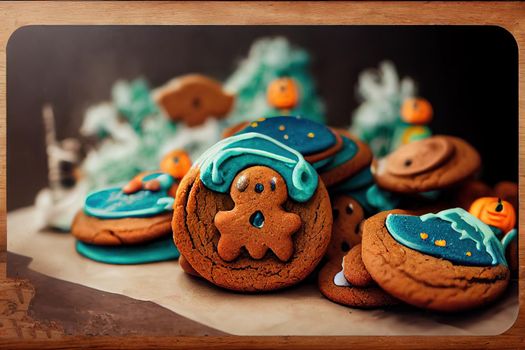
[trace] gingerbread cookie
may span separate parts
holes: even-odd
[[[358,244],[351,249],[343,259],[343,274],[346,280],[352,285],[358,287],[367,287],[373,285],[374,281],[366,269],[362,260],[361,251],[361,244]]]
[[[72,226],[71,233],[79,240],[86,243],[97,245],[116,246],[130,244],[139,244],[153,240],[171,233],[171,225],[172,213],[168,212],[150,217],[134,217],[119,219],[102,219],[88,215],[82,211],[75,216]]]
[[[155,91],[155,99],[160,106],[173,121],[181,121],[191,127],[203,124],[207,118],[213,117],[219,119],[224,118],[231,109],[234,102],[234,96],[224,91],[219,82],[203,75],[195,74],[191,74],[173,79],[160,88]]]
[[[329,260],[337,260],[346,254],[347,254],[351,247],[353,247],[361,242],[360,224],[365,218],[363,209],[359,203],[353,197],[342,194],[340,195],[336,195],[332,200],[332,210],[333,222],[332,235],[329,246],[327,250],[326,255]]]
[[[458,208],[443,211],[436,214],[412,215],[408,212],[399,210],[379,213],[365,221],[363,232],[362,249],[362,258],[367,270],[378,285],[387,292],[400,300],[418,307],[440,311],[458,311],[474,308],[491,302],[503,293],[509,281],[509,271],[504,255],[504,247],[487,225],[462,209]]]
[[[351,285],[344,277],[340,261],[333,260],[326,264],[321,270],[318,277],[318,285],[321,293],[328,299],[342,305],[358,308],[375,308],[395,305],[400,302],[386,293],[376,285],[372,284],[366,287],[359,287]]]
[[[85,201],[83,210],[77,214],[73,222],[71,232],[79,241],[76,245],[77,250],[80,254],[93,260],[114,264],[132,264],[166,260],[178,258],[179,253],[172,241],[164,239],[170,236],[171,230],[172,207],[176,188],[180,179],[188,170],[190,163],[189,158],[184,151],[174,151],[166,155],[161,163],[161,171],[139,175],[123,187],[115,187],[104,189],[90,193]]]
[[[283,288],[297,283],[311,273],[323,256],[330,240],[332,225],[331,207],[327,191],[313,168],[300,153],[268,136],[254,132],[244,133],[222,140],[204,154],[181,182],[177,194],[172,225],[175,243],[194,270],[205,279],[221,287],[241,291],[264,291]]]
[[[183,255],[180,255],[179,259],[178,260],[179,265],[184,272],[190,275],[197,277],[201,277],[190,264],[187,260]]]
[[[244,123],[231,129],[231,131],[236,131],[234,135],[239,135],[254,132],[268,136],[285,145],[297,151],[309,162],[316,168],[325,164],[331,157],[342,149],[343,145],[343,141],[339,133],[321,124],[295,116],[280,116],[276,117],[260,118],[250,123]]]
[[[481,163],[479,155],[475,149],[466,142],[456,137],[440,135],[409,143],[400,147],[386,157],[372,162],[371,170],[377,185],[384,190],[399,193],[410,194],[438,190],[452,186],[465,180],[475,174]]]
[[[357,178],[362,181],[365,176],[373,157],[373,155],[369,147],[357,138],[346,131],[338,130],[343,140],[343,146],[341,150],[333,156],[327,164],[319,168],[318,171],[326,186],[329,187],[340,183],[346,180],[346,186],[350,185],[348,182],[356,175],[363,171],[366,173]],[[358,185],[355,182],[351,184],[354,188]]]

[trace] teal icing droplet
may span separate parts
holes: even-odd
[[[264,226],[264,222],[265,220],[264,216],[261,211],[257,211],[251,215],[249,220],[251,225],[255,227],[260,229],[261,228]]]

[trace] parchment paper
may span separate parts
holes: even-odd
[[[457,315],[442,315],[406,307],[394,310],[376,310],[370,311],[353,309],[335,304],[322,297],[314,283],[304,283],[296,287],[282,291],[264,294],[248,295],[231,292],[217,288],[206,282],[186,275],[179,267],[176,261],[134,266],[122,266],[108,265],[91,261],[77,254],[74,247],[74,239],[70,234],[45,231],[40,231],[34,219],[35,211],[32,207],[8,213],[7,221],[8,233],[8,251],[33,258],[29,268],[46,275],[104,291],[122,294],[136,299],[154,302],[180,315],[230,334],[243,335],[457,335],[497,335],[510,328],[517,318],[518,310],[517,285],[513,283],[501,301],[483,310]]]

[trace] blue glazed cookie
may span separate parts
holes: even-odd
[[[259,118],[250,123],[243,123],[227,132],[226,136],[238,135],[255,132],[270,137],[283,144],[297,151],[303,156],[305,160],[313,164],[316,163],[316,168],[325,164],[325,160],[331,157],[343,148],[343,141],[340,135],[325,125],[295,116],[280,116],[278,117]]]
[[[362,258],[366,268],[376,283],[384,290],[398,299],[418,307],[439,311],[454,312],[479,307],[497,299],[506,290],[510,273],[503,253],[504,247],[488,226],[464,210],[457,208],[436,213],[418,216],[406,211],[399,210],[379,213],[365,221],[362,242]]]

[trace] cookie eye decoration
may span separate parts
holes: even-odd
[[[297,106],[299,99],[299,90],[298,85],[294,79],[288,77],[284,77],[273,80],[269,85],[267,91],[267,99],[269,104],[274,107],[278,109],[290,110]]]
[[[429,101],[423,98],[408,98],[403,101],[400,113],[403,121],[409,124],[422,125],[428,124],[432,119],[433,114],[433,110],[431,105]]]
[[[484,266],[507,265],[503,246],[490,227],[476,217],[461,208],[455,208],[442,211],[436,214],[431,213],[419,216],[396,214],[389,214],[386,219],[385,224],[388,231],[397,242],[419,252],[450,261],[459,265],[476,266]]]
[[[191,167],[191,160],[188,154],[183,150],[174,150],[165,155],[161,161],[160,166],[160,170],[179,180],[188,172]]]
[[[508,202],[495,197],[482,197],[473,202],[469,210],[470,213],[488,225],[499,230],[504,234],[508,232],[514,228],[516,224],[516,212],[512,205]]]

